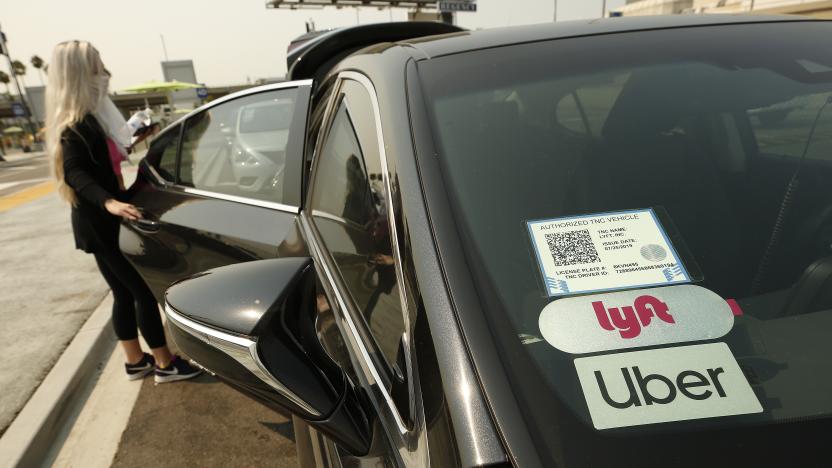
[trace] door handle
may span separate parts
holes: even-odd
[[[142,232],[147,233],[154,233],[159,231],[161,225],[159,222],[144,218],[133,220],[129,221],[130,225]]]

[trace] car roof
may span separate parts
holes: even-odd
[[[418,48],[423,53],[425,59],[475,50],[521,43],[533,42],[564,38],[646,30],[665,29],[721,25],[805,21],[826,21],[824,20],[797,16],[773,15],[714,15],[690,14],[688,15],[668,15],[628,17],[572,21],[466,31],[401,41],[397,44]]]

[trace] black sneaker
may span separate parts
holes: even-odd
[[[167,367],[163,368],[156,366],[154,379],[156,383],[165,383],[189,379],[198,376],[203,370],[196,368],[178,356],[174,356],[174,357]]]
[[[136,364],[124,364],[128,379],[132,381],[140,379],[148,375],[154,370],[155,362],[153,356],[147,353],[143,353],[142,359]]]

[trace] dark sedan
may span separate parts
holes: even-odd
[[[292,75],[308,79],[256,88],[208,104],[167,129],[153,141],[131,194],[146,219],[122,226],[120,245],[165,306],[171,336],[186,354],[230,385],[274,409],[292,412],[302,466],[548,466],[579,467],[830,466],[828,443],[832,405],[832,108],[832,23],[792,18],[686,16],[603,20],[471,32],[418,30],[374,37],[340,30],[302,48]],[[777,120],[763,117],[785,107],[790,111]]]

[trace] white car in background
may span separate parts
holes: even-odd
[[[248,192],[256,192],[280,190],[281,177],[285,164],[285,150],[288,139],[294,103],[292,100],[275,99],[271,101],[254,103],[240,108],[236,119],[231,159],[233,174],[241,190]]]

